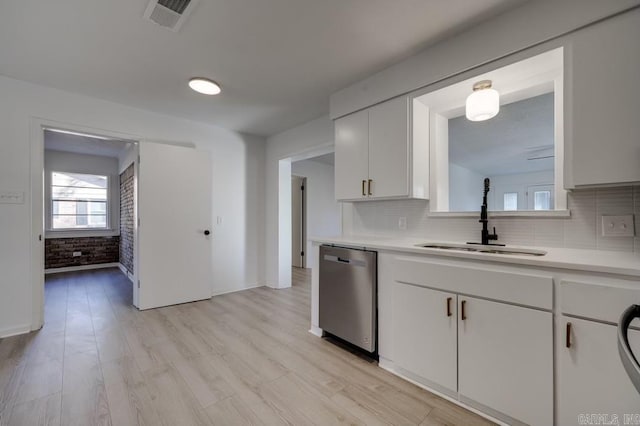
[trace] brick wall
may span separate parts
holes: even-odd
[[[62,238],[51,238],[45,240],[45,269],[98,264],[119,262],[119,236],[113,236],[111,237],[84,237]],[[78,257],[73,257],[73,252],[82,252],[82,255]]]
[[[134,271],[134,222],[135,218],[134,211],[134,164],[131,164],[120,176],[120,231],[119,254],[120,262],[132,275]]]

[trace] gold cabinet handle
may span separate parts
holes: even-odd
[[[452,297],[448,297],[446,300],[446,305],[447,317],[451,317],[452,316],[451,307]]]
[[[461,320],[466,320],[466,314],[465,310],[466,302],[464,299],[462,302],[461,300]]]
[[[362,196],[366,196],[365,188],[366,182],[366,180],[362,180]]]
[[[567,322],[566,327],[566,341],[565,343],[567,348],[571,348],[571,330],[572,326],[571,322]]]
[[[371,188],[372,182],[374,180],[370,179],[368,181],[368,194],[369,196],[373,195],[372,192]]]

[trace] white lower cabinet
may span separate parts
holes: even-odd
[[[553,424],[553,321],[551,312],[528,308],[471,297],[396,281],[393,290],[393,325],[394,364],[408,377],[511,423],[521,423],[547,426]]]
[[[558,411],[558,425],[588,424],[591,415],[612,417],[617,416],[619,423],[606,423],[609,424],[636,424],[640,418],[640,395],[633,386],[622,365],[618,352],[616,326],[598,322],[562,316],[560,323],[560,331],[562,338],[562,346],[559,352]],[[640,331],[630,329],[629,336],[630,344],[635,354],[640,354]],[[625,423],[625,414],[632,416],[630,421]]]
[[[409,284],[396,283],[393,294],[394,325],[393,329],[394,347],[394,363],[412,375],[414,379],[445,393],[454,394],[457,389],[457,334],[456,295]]]
[[[518,421],[532,425],[553,425],[553,313],[465,296],[458,296],[459,305],[458,326],[458,378],[460,399],[473,405],[472,401],[504,414]]]

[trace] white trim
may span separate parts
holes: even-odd
[[[71,230],[45,230],[45,239],[70,238],[99,237],[112,237],[121,235],[119,229],[91,228],[85,228],[87,229]]]
[[[309,333],[310,333],[318,337],[323,337],[323,330],[319,327],[312,325],[309,331]]]
[[[561,210],[533,211],[521,210],[519,211],[489,211],[488,214],[490,218],[503,218],[507,217],[530,218],[571,218],[571,210]],[[478,218],[480,214],[480,211],[474,212],[432,212],[430,211],[427,213],[428,217],[438,218],[467,217]]]
[[[69,272],[87,270],[99,269],[119,267],[120,264],[117,262],[113,262],[109,263],[105,263],[86,265],[82,265],[66,267],[54,268],[44,269],[44,275],[49,274],[63,272]]]
[[[14,327],[3,329],[0,330],[0,339],[18,335],[23,334],[30,333],[28,332],[33,331],[29,325],[21,325],[23,326]]]
[[[509,426],[509,424],[504,422],[481,411],[444,393],[438,391],[412,379],[402,374],[395,370],[395,366],[393,362],[382,357],[379,357],[378,366],[394,375],[399,377],[411,383],[452,403],[478,415],[493,422],[503,426]]]
[[[31,204],[31,232],[30,257],[31,261],[30,276],[32,304],[32,318],[31,331],[41,328],[44,323],[44,240],[45,236],[44,221],[44,129],[51,128],[73,131],[96,135],[112,137],[123,140],[139,141],[142,137],[106,130],[93,128],[76,124],[70,124],[35,116],[30,116],[30,130],[29,134],[30,148],[30,180],[29,185],[31,192],[30,200]]]
[[[216,292],[212,293],[212,297],[228,294],[254,289],[258,288],[265,287],[265,285],[256,285],[248,287],[239,289],[226,290],[220,292]]]
[[[125,276],[133,283],[135,282],[134,279],[134,274],[129,273],[129,272],[125,266],[121,263],[118,263],[118,267]]]

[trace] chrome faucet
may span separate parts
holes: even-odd
[[[495,227],[493,227],[493,232],[491,235],[488,230],[488,224],[487,201],[487,195],[490,190],[490,179],[485,177],[484,181],[484,185],[483,202],[481,208],[481,213],[479,223],[480,221],[483,225],[481,233],[481,245],[489,245],[489,241],[496,240],[498,239],[498,235],[496,233]]]

